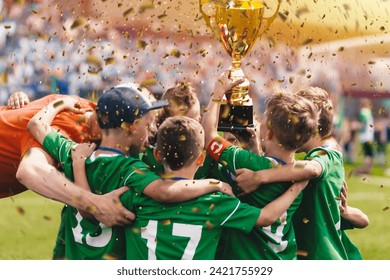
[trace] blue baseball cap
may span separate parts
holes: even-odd
[[[119,85],[119,86],[108,89],[101,95],[98,101],[96,110],[98,118],[99,125],[102,129],[119,128],[123,122],[132,123],[150,111],[169,105],[169,103],[163,100],[155,101],[151,101],[151,93],[134,85]]]

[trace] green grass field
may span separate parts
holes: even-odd
[[[29,191],[10,198],[4,199],[0,199],[0,206],[1,210],[0,219],[0,259],[5,260],[46,260],[51,258],[53,248],[59,223],[62,204],[46,199],[35,194]],[[388,237],[388,233],[390,230],[390,224],[389,220],[390,210],[386,210],[390,207],[390,177],[384,176],[384,169],[378,167],[373,170],[374,176],[368,177],[351,177],[347,179],[349,187],[349,192],[348,201],[350,205],[361,209],[369,216],[370,224],[366,229],[356,229],[348,231],[349,236],[360,249],[366,260],[390,260],[390,243]],[[346,166],[346,175],[354,166],[349,166]]]

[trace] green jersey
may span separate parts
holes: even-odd
[[[187,202],[166,204],[158,202],[146,196],[128,192],[121,197],[121,202],[136,213],[136,219],[133,228],[126,228],[126,254],[128,259],[143,260],[206,260],[214,258],[222,227],[231,228],[248,233],[254,226],[260,214],[260,209],[242,203],[236,198],[220,193],[208,194]]]
[[[348,237],[342,235],[339,205],[344,176],[343,159],[342,154],[338,151],[325,147],[318,147],[307,153],[305,159],[316,160],[322,167],[322,172],[320,176],[310,181],[308,185],[303,192],[303,197],[302,202],[294,217],[294,224],[299,252],[298,259],[324,260],[344,260],[349,259],[347,252],[342,239],[348,239]]]
[[[301,194],[298,197],[281,217],[274,223],[267,227],[254,227],[252,231],[247,234],[233,229],[225,230],[226,236],[224,239],[223,259],[265,259],[269,260],[278,259],[284,259],[291,260],[296,258],[296,252],[297,248],[296,244],[294,231],[292,225],[292,217],[300,203],[301,199]],[[271,158],[260,156],[234,146],[222,138],[216,137],[210,144],[207,151],[210,156],[215,160],[217,160],[231,172],[231,177],[238,168],[247,168],[255,171],[259,170],[272,168],[277,163]],[[290,185],[290,183],[275,183],[262,186],[254,192],[239,199],[251,205],[261,209],[284,193]]]
[[[114,227],[110,228],[94,219],[84,219],[76,209],[67,205],[63,211],[62,220],[63,236],[65,244],[65,259],[125,259],[125,246],[124,229],[121,227]],[[161,178],[150,171],[143,162],[137,159],[118,154],[112,155],[101,154],[97,156],[94,152],[86,161],[86,170],[88,182],[93,193],[100,194],[105,194],[123,186],[128,186],[132,188],[127,192],[141,193],[148,184]],[[60,134],[55,132],[50,132],[45,138],[43,144],[44,149],[50,153],[60,164],[66,177],[73,180],[73,171],[71,153],[72,146],[76,144]]]

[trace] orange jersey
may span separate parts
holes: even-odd
[[[27,129],[27,125],[30,119],[41,109],[54,100],[65,97],[62,95],[52,94],[32,102],[23,108],[17,109],[9,109],[5,107],[0,108],[0,198],[11,196],[26,190],[24,186],[17,181],[16,174],[22,156],[32,147],[42,147],[31,135]],[[52,122],[52,126],[60,129],[62,133],[71,139],[76,142],[82,142],[89,139],[87,139],[85,119],[82,114],[78,114],[68,111],[61,111]],[[88,100],[73,96],[80,101],[81,110],[94,111],[96,107],[96,104]]]

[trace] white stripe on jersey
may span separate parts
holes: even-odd
[[[229,213],[231,214],[220,224],[221,226],[230,219],[230,218],[237,210],[241,202],[239,200],[238,203],[235,208],[232,212],[233,213]]]

